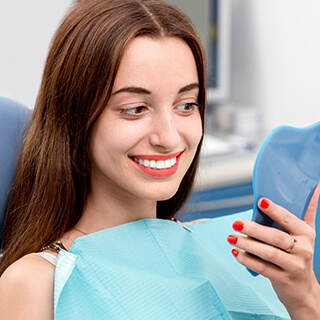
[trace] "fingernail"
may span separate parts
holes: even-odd
[[[243,222],[239,221],[235,221],[233,224],[233,229],[237,231],[242,231],[244,227],[244,226]]]
[[[262,200],[260,204],[261,207],[265,209],[267,209],[268,208],[270,204],[269,203],[266,199],[262,199]]]
[[[230,234],[227,238],[227,240],[230,244],[234,244],[235,245],[237,243],[238,237],[231,235]]]
[[[239,252],[237,249],[233,249],[232,252],[232,253],[236,258],[238,256]]]

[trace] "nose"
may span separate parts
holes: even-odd
[[[179,146],[181,139],[179,132],[177,120],[175,114],[171,111],[164,111],[159,114],[155,114],[152,123],[152,127],[150,139],[150,143],[155,147],[164,151],[168,151],[173,150]]]

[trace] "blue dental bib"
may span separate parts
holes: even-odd
[[[77,239],[68,252],[63,250],[59,252],[55,281],[55,320],[98,320],[102,319],[137,320],[169,320],[260,319],[271,320],[290,319],[284,306],[279,302],[269,280],[263,277],[253,278],[236,260],[231,253],[230,245],[226,241],[227,235],[232,232],[232,222],[237,219],[250,219],[253,212],[249,211],[233,215],[209,220],[190,225],[191,232],[173,221],[157,219],[145,219],[129,223],[84,236]]]

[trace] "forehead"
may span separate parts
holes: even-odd
[[[198,77],[196,63],[192,51],[186,42],[182,39],[170,37],[153,38],[142,36],[132,40],[127,47],[122,58],[116,78],[113,92],[119,89],[123,86],[138,86],[142,87],[159,86],[164,85],[181,87],[189,83],[193,83],[198,82]]]

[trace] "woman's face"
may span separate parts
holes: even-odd
[[[191,49],[183,40],[176,38],[163,38],[137,37],[127,47],[119,67],[111,97],[104,111],[95,124],[93,131],[91,145],[92,171],[91,183],[93,192],[98,188],[107,194],[122,198],[126,201],[135,197],[141,199],[156,201],[169,199],[175,194],[195,155],[202,133],[202,125],[197,102],[199,90],[197,68]]]

